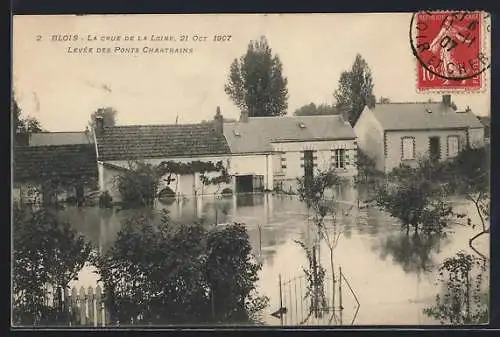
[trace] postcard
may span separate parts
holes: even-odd
[[[491,39],[488,12],[451,10],[404,13],[101,15],[18,15],[13,17],[12,150],[12,257],[12,326],[31,328],[188,327],[225,326],[305,327],[309,326],[487,324],[489,320],[490,87]]]

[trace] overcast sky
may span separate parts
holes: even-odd
[[[105,16],[15,16],[13,24],[13,76],[16,95],[24,114],[38,118],[44,128],[50,131],[76,131],[84,129],[92,112],[100,107],[111,106],[118,111],[117,124],[147,124],[174,123],[178,115],[180,123],[189,123],[212,118],[218,105],[226,118],[237,118],[239,112],[226,95],[223,90],[232,60],[245,53],[249,41],[265,35],[272,49],[282,59],[284,75],[288,78],[289,100],[289,114],[302,105],[310,103],[333,103],[333,92],[336,88],[341,72],[351,66],[357,52],[366,59],[372,71],[375,85],[374,92],[377,97],[388,97],[393,101],[426,101],[430,98],[440,100],[440,94],[424,95],[416,91],[416,60],[411,52],[408,36],[411,14],[394,14],[200,15],[127,15]],[[207,36],[210,41],[215,33],[232,35],[230,42],[104,42],[86,42],[88,34],[99,36],[130,35],[136,36],[171,35],[178,37],[182,34]],[[490,95],[488,89],[482,93],[452,95],[459,108],[471,107],[477,115],[488,115],[490,107]],[[193,48],[193,53],[184,55],[142,54],[143,46]],[[96,47],[139,47],[142,51],[137,54],[96,54]],[[84,40],[76,42],[54,42],[49,40],[53,34],[77,34]],[[68,54],[67,47],[94,47],[93,54]]]

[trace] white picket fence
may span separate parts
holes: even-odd
[[[101,327],[106,326],[106,323],[109,322],[109,313],[105,305],[103,297],[103,289],[98,285],[94,288],[89,286],[86,290],[82,285],[79,290],[75,287],[71,288],[71,293],[67,288],[64,293],[62,300],[64,309],[69,311],[71,319],[68,323],[71,326],[88,326]],[[54,287],[47,286],[46,289],[46,305],[51,306],[57,305],[56,304]]]

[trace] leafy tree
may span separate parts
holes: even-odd
[[[330,253],[330,269],[332,277],[331,283],[332,289],[332,309],[335,305],[335,282],[334,251],[337,245],[341,232],[336,221],[336,207],[332,189],[342,183],[342,179],[332,170],[317,170],[316,174],[311,178],[302,177],[298,179],[298,189],[299,199],[304,202],[308,210],[312,212],[313,228],[318,232],[311,248],[303,242],[296,241],[305,251],[309,264],[309,268],[303,268],[308,281],[308,290],[307,295],[310,300],[310,311],[308,317],[313,314],[317,318],[322,317],[326,306],[324,292],[325,271],[316,255],[318,248],[322,241],[327,245]],[[328,224],[325,219],[329,214],[332,219],[332,223]],[[332,312],[332,318],[336,313]]]
[[[488,299],[483,288],[484,274],[487,270],[485,266],[480,259],[472,255],[459,252],[454,256],[446,259],[439,268],[439,282],[444,288],[443,294],[436,295],[435,304],[423,310],[426,315],[440,320],[441,324],[450,324],[454,325],[467,324],[483,324],[488,323],[489,310]]]
[[[245,227],[240,224],[235,224],[218,230],[214,230],[207,233],[207,244],[208,254],[206,264],[207,278],[211,294],[213,308],[217,321],[222,322],[232,321],[245,322],[259,319],[260,311],[267,306],[267,298],[256,296],[256,289],[255,285],[258,280],[258,275],[261,265],[254,262],[251,253],[252,249],[249,241],[249,237]]]
[[[281,61],[277,55],[273,55],[266,38],[263,36],[257,41],[250,41],[247,51],[240,59],[234,59],[231,65],[228,80],[224,87],[225,92],[241,110],[247,110],[250,117],[257,116],[277,116],[286,114],[288,103],[287,104],[288,97],[287,80],[282,73],[283,69]]]
[[[373,88],[374,86],[371,71],[367,63],[360,54],[357,54],[354,62],[350,70],[342,72],[340,78],[338,87],[333,94],[336,101],[336,107],[343,115],[343,116],[353,127],[366,105],[371,108],[375,105],[375,97],[373,94]]]
[[[216,228],[207,232],[201,224],[184,225],[173,223],[165,212],[159,223],[147,213],[128,219],[117,236],[117,240],[109,251],[95,258],[95,262],[105,286],[106,292],[105,299],[110,309],[113,321],[126,324],[130,322],[146,324],[175,324],[241,321],[250,319],[250,315],[259,309],[253,304],[266,303],[265,299],[251,296],[255,291],[255,284],[260,266],[252,262],[248,235],[243,226],[236,223],[222,229]]]
[[[33,117],[29,117],[23,118],[22,115],[22,111],[18,103],[13,94],[12,93],[11,106],[11,112],[13,120],[12,123],[13,135],[20,134],[26,134],[39,132],[43,131],[40,123],[37,119]]]
[[[325,104],[321,104],[317,106],[313,103],[309,103],[295,110],[294,115],[297,116],[304,116],[325,115],[332,115],[339,114],[334,106]]]
[[[402,226],[408,232],[412,227],[416,232],[420,229],[427,233],[440,232],[446,227],[453,216],[453,210],[446,200],[447,196],[444,184],[435,180],[435,175],[439,175],[440,166],[428,160],[425,159],[420,161],[418,167],[413,167],[402,165],[389,173],[386,182],[377,186],[376,199],[377,205],[399,220]]]
[[[114,108],[110,107],[106,107],[104,108],[100,108],[91,114],[90,120],[89,124],[90,130],[94,130],[95,126],[96,126],[95,121],[97,117],[99,117],[103,118],[103,125],[106,126],[112,126],[116,125],[116,118],[117,112]]]
[[[69,223],[60,221],[55,214],[48,210],[43,208],[37,211],[15,206],[13,220],[13,293],[14,323],[21,325],[67,323],[67,312],[62,305],[62,292],[77,275],[91,254],[91,245],[71,227]],[[49,283],[55,291],[56,307],[47,306],[45,287]]]
[[[476,239],[490,232],[489,222],[490,218],[490,145],[477,148],[468,147],[463,150],[453,159],[442,164],[441,174],[435,174],[435,178],[445,182],[448,193],[462,195],[474,205],[480,224],[473,223],[470,217],[466,221],[473,229],[479,227],[481,231],[470,239],[469,244],[472,249],[485,260],[489,259],[476,250],[473,244]]]
[[[375,183],[383,177],[383,172],[377,171],[375,160],[373,159],[360,149],[358,147],[357,155],[357,159],[356,166],[358,170],[358,174],[356,178],[356,183],[363,184],[373,184]]]

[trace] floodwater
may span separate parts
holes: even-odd
[[[407,325],[439,324],[421,313],[423,309],[433,304],[438,287],[436,283],[438,265],[445,259],[462,250],[471,253],[467,240],[479,231],[463,226],[455,225],[445,237],[408,236],[402,231],[397,221],[376,208],[358,206],[357,191],[352,188],[340,191],[341,199],[336,219],[336,231],[340,233],[334,253],[334,266],[337,279],[340,267],[344,276],[341,281],[335,283],[335,306],[335,317],[327,314],[323,319],[310,318],[304,324]],[[306,209],[296,196],[285,196],[266,194],[257,194],[222,198],[206,197],[164,205],[158,204],[157,209],[167,208],[173,219],[188,222],[203,216],[207,223],[218,223],[237,222],[244,223],[248,231],[256,258],[263,263],[258,284],[259,292],[270,298],[269,306],[263,313],[262,321],[268,325],[295,325],[307,318],[307,308],[308,299],[304,299],[306,283],[303,268],[309,266],[305,253],[295,240],[310,243],[315,234]],[[110,246],[119,230],[123,219],[138,211],[91,208],[66,208],[60,216],[71,221],[74,228],[89,238],[102,250]],[[79,279],[73,283],[78,287],[96,286],[97,277],[89,266],[80,272]],[[330,251],[324,243],[319,251],[321,265],[330,273]],[[484,255],[489,255],[489,238],[485,235],[475,244]],[[288,309],[282,321],[270,314],[280,308],[280,303]],[[473,208],[464,202],[457,202],[456,207],[468,212],[470,217],[475,214]],[[332,300],[331,280],[325,284],[328,300]],[[341,296],[343,311],[338,310]],[[358,309],[355,298],[360,302]]]

